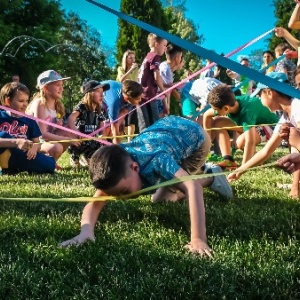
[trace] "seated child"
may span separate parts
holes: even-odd
[[[209,110],[204,113],[203,120],[203,126],[205,129],[216,128],[220,128],[220,130],[209,131],[212,141],[217,140],[224,160],[218,164],[225,168],[236,168],[237,166],[232,156],[231,149],[231,144],[229,134],[227,129],[221,129],[224,127],[242,126],[242,128],[235,128],[229,129],[239,134],[235,142],[236,149],[242,149],[244,152],[242,163],[243,164],[249,160],[254,154],[256,150],[256,145],[267,140],[271,137],[273,130],[272,126],[263,126],[249,127],[249,125],[270,124],[277,123],[278,119],[276,115],[270,112],[269,109],[263,106],[259,98],[253,97],[252,99],[249,95],[239,96],[235,96],[230,87],[224,84],[216,87],[208,94],[208,101],[211,106]]]
[[[53,173],[55,169],[55,159],[40,152],[40,144],[32,144],[35,143],[39,143],[39,137],[41,136],[41,132],[36,122],[32,120],[13,113],[13,112],[1,110],[0,113],[0,164],[3,174],[13,174],[25,171],[32,173]],[[24,114],[27,107],[30,93],[26,86],[17,82],[11,82],[13,83],[8,83],[3,86],[0,93],[1,104]]]
[[[89,168],[92,182],[97,189],[94,197],[110,195],[116,196],[129,194],[150,186],[175,178],[198,173],[205,161],[210,148],[210,140],[206,132],[195,122],[176,116],[170,116],[159,120],[136,137],[131,142],[112,146],[105,146],[96,151],[91,160]],[[152,197],[153,202],[159,202],[163,200],[176,201],[180,199],[187,198],[189,205],[191,221],[191,240],[188,246],[191,251],[211,256],[211,250],[207,244],[205,224],[205,212],[203,198],[203,187],[210,186],[212,190],[216,191],[224,197],[233,198],[232,190],[224,175],[195,180],[190,180],[179,183],[170,188],[166,187],[159,188]],[[94,228],[98,217],[106,202],[89,202],[84,209],[81,224],[81,233],[73,239],[63,242],[62,246],[84,243],[88,240],[94,240]],[[210,169],[210,172],[217,173],[221,171],[221,167],[215,166]]]
[[[282,116],[277,124],[271,137],[264,147],[242,166],[233,173],[229,174],[228,178],[231,180],[237,180],[242,174],[244,168],[247,169],[261,164],[268,159],[280,144],[282,139],[283,138],[287,139],[292,147],[292,152],[299,152],[299,130],[296,128],[300,128],[300,102],[298,99],[294,99],[290,96],[270,88],[263,84],[259,83],[255,92],[253,93],[259,95],[263,105],[269,108],[273,112],[278,110],[283,112]],[[290,194],[291,197],[299,198],[299,169],[294,175],[292,187]],[[287,75],[283,73],[272,72],[265,75],[282,82],[288,83],[288,79]]]
[[[33,95],[33,99],[30,103],[26,111],[27,114],[52,123],[62,126],[63,124],[63,118],[65,114],[65,109],[61,100],[63,96],[64,85],[64,81],[69,79],[71,77],[66,77],[64,78],[54,70],[47,70],[40,74],[37,79],[37,87],[39,91]],[[42,135],[42,139],[44,142],[41,146],[42,151],[50,154],[57,161],[70,144],[79,145],[79,142],[58,142],[64,140],[74,139],[77,137],[70,133],[46,124],[42,122],[38,122]],[[59,141],[56,143],[47,143],[47,141]],[[61,168],[57,166],[59,170]]]
[[[89,134],[93,132],[98,128],[103,126],[103,122],[107,120],[108,118],[107,114],[101,108],[103,97],[103,92],[109,90],[110,86],[107,84],[102,84],[99,82],[94,80],[90,80],[82,86],[82,92],[85,94],[81,101],[70,115],[67,120],[67,124],[70,129],[77,130],[85,134]],[[88,140],[86,141],[82,141],[79,146],[73,145],[69,145],[68,151],[71,155],[70,160],[71,165],[76,167],[80,165],[80,162],[83,165],[87,165],[89,160],[95,151],[100,148],[102,144],[95,140]],[[80,155],[83,155],[83,159],[80,160]]]

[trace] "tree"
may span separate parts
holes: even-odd
[[[145,56],[149,51],[149,47],[147,43],[147,37],[149,33],[144,30],[121,19],[119,19],[118,22],[119,26],[117,42],[117,49],[116,58],[118,62],[121,62],[123,54],[127,49],[131,49],[135,51],[136,61],[141,62]],[[163,9],[159,0],[122,0],[120,7],[121,12],[164,30],[168,29],[167,22]]]
[[[256,70],[260,70],[263,63],[263,54],[264,50],[262,49],[255,49],[257,50],[252,50],[249,55],[249,60],[251,67],[252,68]]]
[[[295,4],[293,1],[279,0],[273,0],[273,5],[275,8],[274,13],[277,19],[276,26],[277,27],[282,27],[287,28],[288,23],[293,10],[294,10]],[[269,49],[273,51],[278,44],[285,42],[285,39],[279,38],[274,35],[269,39],[268,38],[269,44]],[[291,30],[290,32],[297,38],[298,38],[299,32],[296,30]]]
[[[171,34],[176,35],[195,44],[200,45],[204,40],[203,35],[198,35],[198,26],[191,20],[186,19],[184,13],[185,9],[183,7],[185,1],[183,2],[179,2],[178,6],[174,7],[175,6],[170,6],[166,8],[165,12],[168,22],[169,26],[168,30]],[[201,68],[201,58],[192,53],[188,52],[184,52],[185,69],[189,69],[193,72]],[[184,70],[178,71],[177,77],[183,77]]]
[[[0,37],[0,52],[14,37],[21,36],[30,36],[36,38],[27,41],[23,38],[17,39],[12,42],[6,52],[0,55],[1,66],[0,73],[2,83],[9,81],[12,74],[16,73],[20,75],[22,81],[32,90],[36,83],[36,76],[50,65],[55,63],[55,57],[47,55],[41,46],[42,40],[46,40],[50,44],[55,44],[57,40],[57,33],[63,24],[63,12],[60,10],[58,1],[43,0],[25,0],[6,1],[0,1],[1,20],[0,23],[0,29],[2,33]],[[12,55],[18,50],[16,57]]]
[[[59,1],[53,0],[16,0],[14,1],[0,1],[0,8],[3,13],[0,22],[0,29],[4,34],[0,36],[0,73],[2,84],[11,80],[11,75],[16,73],[20,75],[21,81],[27,85],[33,93],[35,91],[36,79],[39,74],[48,69],[53,69],[65,76],[71,76],[71,80],[66,82],[63,102],[64,102],[68,110],[72,109],[74,104],[79,101],[82,96],[79,90],[82,83],[85,79],[90,78],[101,80],[110,78],[111,74],[111,70],[107,64],[106,55],[101,44],[101,36],[96,30],[88,26],[86,21],[81,20],[77,14],[73,13],[66,14],[61,10]]]
[[[62,73],[72,77],[71,80],[66,82],[67,98],[65,102],[68,110],[72,110],[73,106],[79,101],[82,96],[79,87],[82,85],[83,81],[89,79],[102,80],[110,78],[111,73],[111,69],[108,67],[105,54],[101,45],[101,36],[96,30],[87,25],[87,22],[79,18],[80,17],[76,14],[72,12],[65,16],[65,23],[59,33],[59,40],[64,42],[57,48],[58,54],[56,64]]]

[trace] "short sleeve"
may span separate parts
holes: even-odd
[[[151,162],[153,169],[154,172],[159,175],[166,180],[170,180],[174,178],[175,173],[181,168],[177,163],[172,157],[172,156],[166,153],[162,153],[158,155],[157,155],[153,158]]]
[[[125,71],[120,65],[117,70],[117,76],[116,81],[120,82],[121,81],[121,77],[125,75]]]
[[[155,55],[150,62],[150,70],[159,70],[159,65],[160,67],[161,60],[159,55]]]
[[[86,111],[85,105],[83,103],[79,103],[74,109],[74,111],[80,112],[78,113],[80,114],[84,111]]]

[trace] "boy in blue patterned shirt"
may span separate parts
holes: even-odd
[[[116,196],[129,194],[150,186],[175,178],[198,173],[204,164],[211,145],[209,135],[196,123],[180,117],[171,116],[161,119],[146,129],[129,143],[102,147],[92,156],[90,166],[90,175],[93,184],[97,189],[95,197],[110,195]],[[211,257],[211,250],[207,244],[203,195],[203,187],[210,186],[213,190],[218,192],[225,197],[232,198],[233,196],[231,188],[224,175],[213,177],[184,181],[170,187],[159,188],[152,196],[152,202],[159,202],[163,200],[176,201],[184,198],[188,199],[191,222],[191,241],[187,246],[190,251]],[[63,242],[62,246],[83,243],[88,240],[94,240],[94,228],[98,217],[106,202],[91,202],[86,205],[83,212],[81,224],[81,233],[73,239]],[[221,167],[213,166],[210,171],[216,173],[221,171]]]

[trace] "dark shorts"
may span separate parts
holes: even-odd
[[[47,173],[54,173],[56,164],[55,159],[42,153],[37,153],[36,158],[31,160],[27,160],[27,152],[24,151],[17,148],[0,148],[0,154],[4,153],[7,149],[10,153],[10,156],[8,162],[8,170],[7,170],[9,174],[14,174],[27,171],[27,172],[32,173],[42,174]],[[0,132],[0,138],[12,138],[10,135],[4,132]]]

